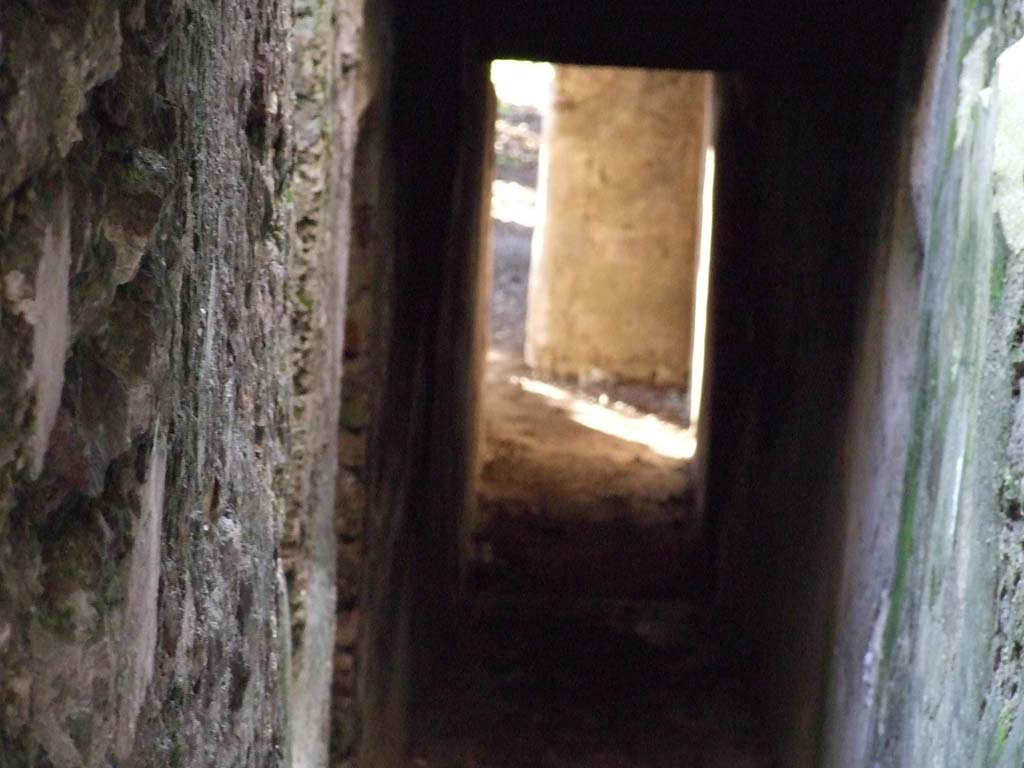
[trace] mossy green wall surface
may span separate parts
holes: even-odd
[[[883,252],[860,351],[858,384],[848,428],[847,529],[830,684],[825,764],[835,766],[1019,766],[1024,764],[1024,715],[1020,707],[1024,636],[1024,516],[1024,406],[1020,401],[1024,364],[1024,234],[1020,225],[1024,199],[1024,47],[1011,47],[1022,33],[1020,4],[954,1],[926,33],[929,49],[917,84],[916,112],[907,116],[890,228],[883,236]],[[902,435],[890,427],[904,423]]]

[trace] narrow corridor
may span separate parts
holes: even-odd
[[[562,0],[0,0],[0,768],[1022,768],[1024,756],[1024,1]],[[492,87],[494,63],[550,62],[550,115]]]
[[[499,102],[495,195],[494,270],[490,318],[490,344],[483,384],[483,437],[469,589],[458,611],[459,636],[442,662],[436,683],[415,702],[409,768],[766,768],[771,765],[757,739],[756,714],[744,686],[717,651],[716,628],[706,608],[712,596],[706,544],[694,491],[695,432],[688,423],[689,403],[685,390],[609,381],[577,381],[541,375],[527,366],[522,354],[541,115],[531,108]]]

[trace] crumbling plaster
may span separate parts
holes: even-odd
[[[88,0],[62,5],[14,0],[0,7],[0,458],[0,766],[56,766],[325,765],[330,663],[334,640],[334,494],[341,330],[348,227],[346,159],[350,154],[354,48],[362,4],[299,6],[250,0],[155,3]],[[304,532],[289,558],[284,547],[296,519]],[[306,575],[287,583],[286,564]]]

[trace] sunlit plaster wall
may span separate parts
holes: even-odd
[[[687,386],[690,374],[697,251],[699,242],[700,200],[710,82],[707,74],[599,67],[557,66],[550,115],[546,122],[540,173],[541,220],[535,234],[530,279],[525,356],[529,364],[547,373],[584,378],[642,381],[662,385]]]

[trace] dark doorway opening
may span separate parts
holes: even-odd
[[[593,631],[601,622],[555,605],[546,619],[531,608],[548,591],[527,589],[535,574],[515,587],[525,598],[486,621],[473,618],[474,506],[485,314],[487,305],[481,283],[491,178],[485,161],[495,114],[487,85],[490,60],[516,57],[576,64],[717,71],[715,241],[708,316],[709,362],[701,413],[695,465],[707,482],[695,484],[707,567],[693,603],[708,621],[692,623],[705,640],[686,643],[685,648],[711,648],[727,665],[716,680],[741,680],[742,706],[765,718],[765,730],[785,766],[813,766],[821,748],[838,555],[844,530],[843,440],[856,333],[870,285],[896,122],[897,39],[905,20],[900,10],[879,4],[870,15],[850,4],[757,6],[732,1],[720,7],[657,0],[628,7],[598,4],[453,4],[450,15],[410,4],[395,17],[391,139],[394,143],[395,246],[389,351],[383,370],[373,479],[368,610],[392,623],[367,621],[364,702],[374,733],[365,738],[367,755],[406,744],[399,697],[412,681],[420,733],[440,734],[455,694],[443,688],[479,659],[474,650],[524,632],[537,686],[580,661],[611,682],[564,695],[572,701],[614,694],[614,676],[658,653],[631,654],[618,636]],[[650,625],[620,614],[620,626]],[[493,691],[483,681],[470,691]]]
[[[766,766],[771,764],[740,680],[717,651],[711,608],[710,546],[704,535],[697,436],[710,244],[712,81],[707,74],[497,62],[491,72],[497,91],[489,252],[482,261],[481,299],[491,299],[477,321],[490,325],[481,381],[479,454],[467,584],[457,605],[457,631],[443,670],[417,700],[410,765],[429,766]],[[591,132],[587,113],[596,110],[623,124]],[[636,117],[612,113],[624,106],[637,112]]]

